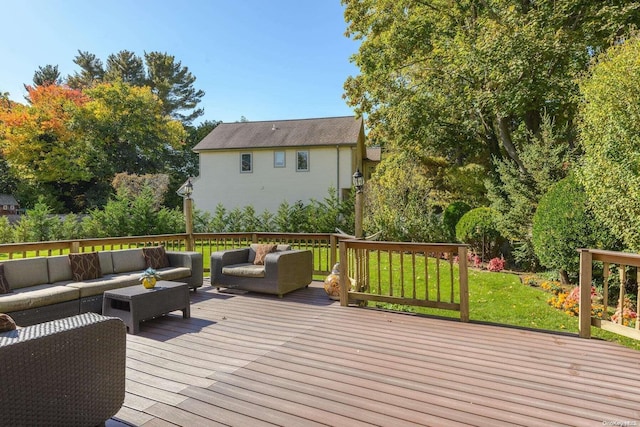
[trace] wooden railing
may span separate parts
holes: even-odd
[[[591,333],[590,329],[591,325],[622,335],[636,339],[640,339],[640,321],[635,318],[635,328],[624,326],[625,288],[628,267],[635,267],[636,282],[640,284],[640,255],[636,254],[592,249],[580,249],[580,277],[579,324],[579,337],[590,338]],[[591,289],[594,277],[593,268],[594,262],[602,263],[603,279],[603,310],[602,319],[592,317]],[[617,299],[617,305],[622,310],[615,323],[610,321],[608,316],[609,282],[612,265],[617,265],[620,282],[620,290]],[[635,300],[640,303],[640,290]]]
[[[313,254],[313,275],[325,275],[330,273],[333,266],[338,261],[338,242],[346,237],[342,235],[325,233],[271,233],[263,232],[261,233],[194,233],[196,250],[209,253],[214,251],[246,247],[253,243],[266,243],[289,244],[293,249],[302,250],[311,250]]]
[[[121,237],[87,239],[56,241],[19,243],[0,244],[0,254],[7,254],[9,259],[20,258],[24,258],[32,256],[46,256],[103,250],[118,249],[158,245],[162,245],[169,250],[181,250],[185,245],[187,234],[169,234],[164,235]]]
[[[379,242],[351,239],[344,235],[324,233],[197,233],[193,235],[194,250],[203,254],[205,272],[209,272],[209,256],[213,251],[246,247],[253,243],[268,243],[289,244],[295,249],[311,250],[313,254],[313,274],[321,277],[330,273],[334,264],[343,259],[348,261],[341,264],[341,303],[375,301],[459,311],[461,320],[469,321],[469,310],[467,273],[467,249],[465,245]],[[6,254],[9,259],[33,256],[48,256],[60,254],[150,246],[161,244],[169,250],[184,250],[190,236],[186,234],[123,237],[9,244],[0,244],[0,254]],[[346,277],[352,277],[355,281],[354,289],[350,291]]]
[[[314,275],[328,275],[338,258],[338,242],[346,236],[326,233],[197,233],[192,236],[195,243],[194,250],[203,254],[205,268],[205,272],[209,271],[209,257],[212,251],[246,247],[253,243],[268,243],[289,244],[295,249],[307,249],[313,252]],[[121,237],[22,243],[0,244],[0,254],[6,254],[9,259],[36,256],[47,256],[71,253],[161,245],[170,250],[185,250],[189,234],[169,234],[164,235]]]
[[[459,311],[461,320],[465,322],[469,321],[469,312],[467,246],[454,244],[399,243],[358,240],[342,240],[340,244],[340,297],[341,305],[345,306],[351,303],[364,303],[372,301]]]

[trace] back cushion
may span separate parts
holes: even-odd
[[[12,289],[16,289],[36,285],[49,283],[47,259],[43,257],[9,260],[4,262],[5,277]]]
[[[256,254],[256,250],[260,244],[259,244],[254,243],[250,245],[248,260],[249,263],[254,263],[255,261]],[[291,250],[291,246],[287,244],[278,244],[276,247],[276,251],[280,251]]]
[[[135,248],[137,249],[116,250],[111,252],[113,267],[113,272],[116,273],[142,271],[146,269],[146,262],[141,248]]]
[[[73,279],[72,273],[69,261],[69,257],[66,255],[62,255],[58,256],[51,256],[47,258],[48,270],[50,283],[54,283],[64,281],[69,281]]]
[[[110,251],[107,251],[103,252],[98,252],[98,254],[100,265],[101,270],[103,275],[110,274],[114,273],[113,272],[113,267],[112,256]]]

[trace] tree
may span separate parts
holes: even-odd
[[[61,76],[57,65],[46,65],[43,67],[39,66],[37,72],[36,70],[34,74],[33,79],[34,86],[59,85],[61,82]]]
[[[107,59],[104,77],[104,82],[112,82],[121,81],[136,86],[144,86],[147,82],[146,75],[142,58],[127,50],[123,50],[115,54],[110,54]]]
[[[487,196],[496,215],[495,221],[502,235],[509,239],[513,247],[513,257],[519,267],[531,270],[537,269],[539,265],[532,243],[532,221],[538,202],[554,183],[565,177],[576,162],[577,153],[556,134],[556,129],[549,116],[545,115],[542,120],[540,135],[528,144],[522,144],[520,158],[526,174],[513,162],[504,159],[495,161],[495,174],[486,180]],[[523,137],[516,133],[513,140],[522,141]],[[560,130],[559,134],[566,134],[565,130]]]
[[[109,183],[116,173],[124,172],[132,174],[163,173],[171,168],[167,161],[171,150],[180,148],[187,134],[180,123],[171,119],[163,114],[161,103],[148,87],[134,87],[119,81],[114,83],[103,83],[83,91],[91,100],[84,106],[82,115],[78,120],[78,126],[83,130],[85,138],[94,149],[92,165],[96,179]]]
[[[176,61],[175,57],[166,53],[152,52],[144,54],[148,72],[147,83],[152,88],[154,93],[163,101],[164,113],[176,119],[188,124],[198,117],[202,116],[205,112],[200,108],[196,108],[204,95],[204,91],[195,89],[193,85],[196,79],[186,66],[182,66],[181,61]],[[188,112],[183,115],[183,111]]]
[[[113,83],[120,81],[139,87],[146,86],[150,87],[152,91],[163,103],[162,112],[187,125],[203,114],[203,110],[197,107],[204,95],[203,90],[196,90],[194,86],[196,77],[173,56],[166,53],[152,52],[144,54],[144,59],[127,50],[123,50],[117,53],[108,56],[105,69],[102,63],[95,55],[88,52],[80,51],[73,61],[82,69],[67,78],[68,84],[74,88],[87,88],[102,82],[109,82]]]
[[[628,249],[635,251],[640,250],[640,166],[640,73],[640,36],[634,35],[620,41],[599,56],[592,66],[589,73],[580,83],[581,92],[584,98],[580,111],[580,134],[584,153],[580,177],[585,188],[590,205],[598,221],[605,227],[610,228],[615,235],[620,236]]]
[[[122,191],[126,191],[130,196],[134,198],[139,196],[148,189],[150,190],[154,201],[154,209],[159,210],[162,205],[169,188],[169,176],[166,174],[148,174],[142,175],[123,173],[117,173],[112,182],[112,186],[116,192]]]
[[[93,54],[86,51],[82,51],[78,50],[78,54],[74,59],[74,63],[80,67],[80,72],[74,72],[74,74],[67,77],[67,84],[71,87],[77,89],[84,89],[102,81],[105,73],[102,61]]]
[[[81,92],[55,85],[44,85],[35,87],[27,86],[30,105],[15,104],[8,110],[0,111],[0,135],[2,135],[2,153],[9,165],[13,174],[18,178],[29,182],[50,184],[59,189],[66,184],[70,184],[89,179],[91,175],[88,156],[90,150],[83,141],[74,125],[74,118],[78,111],[87,103],[88,99]]]
[[[351,59],[360,68],[360,75],[346,79],[345,88],[347,102],[359,114],[367,114],[370,140],[384,141],[394,147],[431,156],[441,156],[454,164],[506,158],[526,175],[526,167],[521,160],[521,147],[539,137],[543,114],[548,114],[559,129],[569,125],[567,134],[561,137],[565,144],[574,144],[571,133],[576,111],[578,90],[575,79],[586,67],[590,53],[602,50],[623,27],[638,22],[640,4],[636,2],[556,0],[531,1],[495,0],[489,1],[343,0],[348,25],[346,34],[360,42],[359,50]],[[514,132],[519,132],[524,140],[514,141]]]
[[[365,190],[365,207],[364,228],[371,233],[381,232],[380,239],[395,241],[446,241],[448,236],[440,216],[443,206],[438,204],[442,200],[435,184],[444,178],[441,170],[433,166],[437,159],[422,159],[410,153],[397,153],[384,159],[378,166],[371,180],[367,182]],[[428,169],[433,173],[428,173]]]
[[[187,135],[185,143],[174,149],[170,150],[167,162],[170,167],[170,171],[167,171],[170,176],[169,188],[177,189],[185,182],[188,177],[193,177],[199,175],[199,155],[193,151],[194,146],[198,143],[212,131],[221,122],[208,120],[201,123],[196,126],[190,125],[185,126],[185,130]],[[169,191],[165,198],[165,206],[174,207],[182,206],[183,200],[175,191]]]

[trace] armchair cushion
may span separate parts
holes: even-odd
[[[226,266],[222,268],[222,274],[233,276],[242,277],[247,277],[258,278],[265,277],[265,268],[263,265],[259,265],[248,263],[243,264],[238,264]]]

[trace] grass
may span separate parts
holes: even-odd
[[[509,273],[497,273],[469,268],[469,295],[470,317],[471,321],[489,322],[498,324],[551,331],[566,332],[578,334],[578,318],[569,316],[562,311],[551,307],[546,301],[552,295],[538,287],[525,286],[518,275]],[[635,340],[596,328],[592,326],[591,331],[592,337],[618,343],[627,347],[640,350],[640,341]],[[376,306],[429,315],[434,315],[446,317],[459,318],[459,313],[450,311],[418,307],[401,307],[388,304],[377,303]]]

